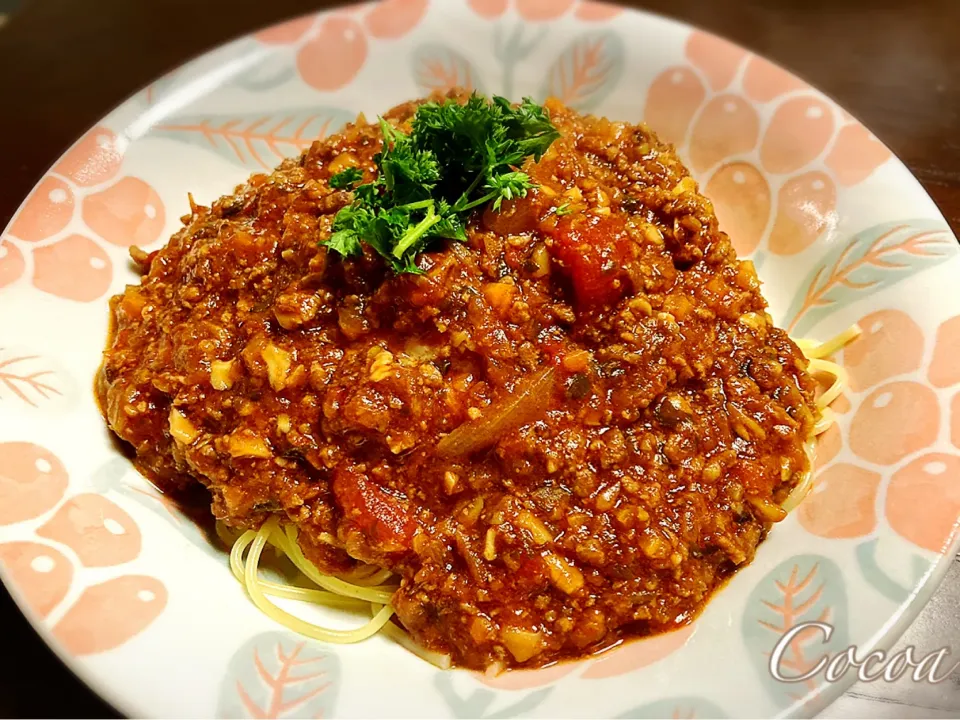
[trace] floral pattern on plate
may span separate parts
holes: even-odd
[[[92,128],[44,175],[0,237],[0,566],[20,605],[74,670],[124,712],[134,716],[312,717],[393,715],[400,706],[421,717],[551,717],[764,716],[813,713],[842,691],[844,682],[783,689],[762,673],[764,658],[786,626],[800,619],[829,617],[843,643],[892,642],[892,618],[915,616],[951,559],[960,507],[955,481],[960,470],[960,303],[954,291],[960,252],[944,221],[910,174],[865,128],[829,99],[768,61],[711,35],[653,15],[582,0],[383,0],[293,19],[218,48],[154,82]],[[107,328],[106,294],[138,279],[126,256],[131,245],[155,247],[172,232],[188,191],[205,204],[356,117],[455,84],[516,98],[555,95],[581,109],[633,122],[643,119],[680,150],[740,251],[753,256],[777,316],[795,334],[823,338],[859,321],[865,334],[838,355],[851,374],[849,389],[833,406],[841,421],[819,440],[815,490],[693,624],[677,632],[631,643],[586,660],[492,678],[462,671],[440,672],[380,636],[358,645],[329,647],[283,631],[253,607],[227,568],[226,555],[209,526],[138,477],[101,423],[90,386]],[[786,660],[803,668],[819,649],[802,637]],[[349,624],[357,619],[320,613],[324,622]],[[728,662],[714,662],[720,645]]]
[[[109,248],[148,245],[159,240],[165,224],[165,206],[158,194],[148,183],[138,177],[121,174],[123,140],[107,128],[97,126],[69,150],[33,190],[0,239],[0,288],[28,278],[35,289],[52,296],[75,302],[90,303],[103,298],[110,288],[119,256]]]
[[[655,79],[647,95],[644,118],[666,141],[673,142],[694,173],[705,178],[704,191],[714,202],[720,223],[729,232],[739,253],[748,255],[763,247],[777,255],[794,255],[808,248],[826,230],[836,224],[838,188],[857,185],[891,157],[890,152],[859,123],[799,79],[761,57],[708,33],[692,32],[685,43],[686,64],[667,68]]]
[[[162,581],[148,575],[111,573],[105,581],[82,584],[79,568],[118,568],[131,562],[141,553],[141,531],[127,512],[100,494],[80,493],[64,499],[70,481],[62,460],[44,448],[29,442],[0,443],[0,520],[0,526],[9,526],[49,516],[27,539],[0,542],[0,565],[21,595],[24,605],[42,620],[57,615],[50,632],[69,655],[97,654],[119,647],[148,627],[165,608],[168,593]],[[65,603],[70,594],[77,596]]]

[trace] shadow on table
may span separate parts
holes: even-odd
[[[3,662],[4,688],[18,688],[17,692],[0,694],[0,718],[122,718],[119,714],[87,688],[56,656],[37,635],[23,616],[5,588],[0,584],[0,616],[4,631],[7,662]],[[1,8],[5,0],[0,0]]]

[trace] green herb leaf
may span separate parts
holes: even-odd
[[[330,177],[329,183],[330,187],[336,189],[351,189],[363,178],[363,172],[357,168],[348,168]]]
[[[326,246],[344,256],[349,256],[358,255],[362,253],[360,241],[360,237],[356,231],[352,230],[342,230],[332,234],[326,242]]]
[[[395,272],[419,272],[415,258],[435,239],[466,241],[465,226],[471,211],[490,202],[498,212],[503,201],[524,197],[534,186],[529,176],[517,169],[531,156],[537,162],[559,135],[543,108],[527,98],[515,109],[506,98],[494,97],[491,101],[475,93],[463,105],[453,100],[420,105],[412,120],[412,130],[409,136],[381,118],[382,150],[374,158],[380,172],[374,181],[355,187],[353,204],[337,213],[332,234],[323,244],[343,256],[357,255],[363,242],[380,254]],[[359,170],[348,169],[330,178],[331,187],[351,187],[363,177]]]

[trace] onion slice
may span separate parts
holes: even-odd
[[[543,416],[548,408],[553,394],[556,372],[552,365],[541,370],[517,387],[517,391],[505,398],[485,408],[481,416],[463,424],[440,440],[437,447],[438,456],[447,458],[466,455],[493,445],[507,432]]]

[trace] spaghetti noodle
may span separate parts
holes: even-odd
[[[820,415],[813,429],[813,435],[806,443],[806,452],[808,456],[808,469],[782,505],[783,511],[792,512],[806,498],[813,486],[813,471],[815,460],[815,438],[829,429],[836,421],[836,415],[829,406],[840,396],[848,384],[849,378],[847,371],[839,364],[826,359],[860,336],[862,329],[855,324],[846,330],[822,343],[807,339],[800,339],[795,342],[809,362],[808,371],[814,375],[826,375],[834,378],[829,386],[815,399]]]
[[[271,619],[307,637],[335,644],[357,643],[381,632],[404,648],[441,669],[451,668],[451,656],[430,651],[417,644],[407,633],[391,621],[395,611],[389,603],[398,586],[388,583],[395,576],[389,570],[368,566],[355,570],[348,580],[322,573],[304,556],[297,543],[297,529],[291,525],[281,527],[277,517],[272,517],[256,531],[248,530],[236,537],[222,523],[217,523],[217,532],[224,544],[231,545],[230,564],[233,574],[244,587],[254,604]],[[848,383],[848,374],[842,366],[827,359],[859,336],[862,329],[855,325],[822,343],[806,339],[797,340],[797,345],[809,362],[810,374],[830,376],[833,380],[817,398],[817,407],[820,412],[813,434],[806,444],[809,466],[800,481],[782,505],[783,511],[792,512],[812,490],[815,439],[836,422],[836,415],[828,406],[840,396]],[[371,619],[356,629],[346,630],[327,628],[308,622],[278,607],[267,596],[289,599],[327,607],[369,612]],[[285,557],[309,580],[322,589],[307,588],[265,580],[260,576],[259,565],[264,550],[268,545]]]
[[[390,622],[394,611],[389,601],[397,587],[380,583],[394,576],[387,570],[370,567],[368,576],[353,583],[322,573],[304,557],[297,544],[296,529],[291,526],[281,527],[277,518],[272,516],[258,531],[247,530],[233,540],[230,556],[231,570],[259,610],[278,623],[307,637],[335,644],[350,644],[362,641],[380,632],[423,659],[442,669],[450,668],[450,656],[430,651],[418,645],[402,630]],[[353,630],[342,630],[323,627],[306,621],[278,607],[268,596],[300,601],[322,606],[363,612],[368,609],[373,619]],[[305,577],[323,589],[312,589],[265,580],[260,576],[259,563],[267,544],[292,562]],[[229,530],[218,523],[218,535],[225,540],[229,537]]]

